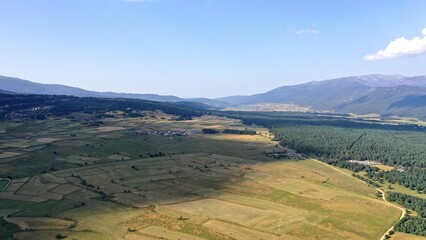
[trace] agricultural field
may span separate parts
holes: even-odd
[[[15,239],[54,239],[64,237],[68,239],[195,239],[312,239],[314,235],[319,239],[378,239],[399,219],[400,211],[376,196],[376,190],[347,175],[311,159],[302,159],[295,151],[279,146],[267,129],[253,125],[243,125],[239,120],[213,116],[206,116],[176,122],[173,116],[157,112],[146,112],[144,117],[125,117],[119,112],[112,112],[99,123],[88,115],[78,114],[41,120],[1,122],[0,148],[5,155],[0,155],[0,177],[11,178],[12,182],[0,195],[0,214],[6,221],[17,225],[22,230],[14,234]],[[256,130],[257,135],[229,134],[202,134],[203,128],[222,129]],[[278,159],[273,157],[278,153],[285,153],[286,157]],[[175,135],[169,132],[189,133]]]
[[[9,180],[6,180],[0,179],[0,191],[1,191],[7,187],[9,183]]]
[[[394,239],[403,240],[424,240],[425,238],[425,237],[413,235],[411,234],[409,234],[397,232],[393,237]]]

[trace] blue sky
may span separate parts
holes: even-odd
[[[426,1],[358,0],[285,1],[274,0],[113,0],[0,0],[0,75],[18,77],[38,82],[63,84],[101,91],[149,93],[187,97],[216,97],[263,92],[279,86],[352,75],[359,75],[377,73],[383,74],[426,75],[426,49],[422,49],[426,34],[422,35],[422,30],[426,28]],[[396,42],[388,46],[393,40],[404,37]],[[419,41],[410,41],[417,36]]]

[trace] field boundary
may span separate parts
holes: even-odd
[[[401,210],[401,215],[398,221],[405,217],[406,213],[406,209],[399,206],[390,202],[386,199],[386,192],[379,188],[375,188],[375,190],[379,191],[382,195],[382,199],[383,199],[385,203],[398,209]],[[320,161],[316,159],[312,159],[315,161],[319,163],[329,167],[349,177],[359,181],[363,183],[363,184],[367,184],[365,182],[360,179],[357,178],[352,176],[349,174],[337,168],[325,163]],[[396,223],[396,222],[381,236],[380,240],[384,240],[386,235],[391,231],[393,230]]]
[[[4,188],[0,190],[0,192],[2,192],[6,190],[9,186],[11,184],[12,180],[5,178],[4,178],[0,179],[0,180],[4,181],[8,181],[8,182]]]

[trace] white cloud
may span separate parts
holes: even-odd
[[[365,55],[364,60],[368,61],[372,61],[388,59],[404,57],[417,55],[426,54],[426,27],[421,32],[423,36],[421,37],[415,37],[411,40],[404,37],[398,38],[390,42],[387,47],[383,50],[379,50],[377,53],[373,54]]]
[[[148,2],[152,2],[157,0],[122,0],[125,2],[132,2],[137,3]]]
[[[297,35],[308,34],[316,34],[320,32],[320,30],[318,29],[311,29],[307,28],[309,29],[301,29],[297,31],[296,32]]]

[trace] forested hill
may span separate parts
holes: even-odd
[[[210,105],[213,107],[222,107],[227,105],[227,103],[213,99],[201,98],[181,98],[176,96],[168,95],[149,94],[129,93],[105,92],[100,92],[87,90],[80,88],[57,84],[43,84],[17,78],[2,76],[0,76],[0,89],[16,93],[25,94],[35,94],[58,95],[63,95],[83,97],[115,98],[122,98],[139,99],[162,102],[195,102]]]
[[[379,75],[368,75],[366,76],[355,76],[322,81],[317,81],[291,86],[283,86],[264,93],[247,96],[240,96],[220,98],[218,100],[224,101],[234,105],[247,105],[263,103],[273,103],[292,104],[307,107],[314,111],[332,111],[340,113],[351,113],[364,114],[375,113],[385,116],[397,116],[414,117],[426,119],[426,76],[411,77]]]
[[[189,119],[194,116],[198,116],[202,115],[204,104],[184,103],[177,104],[164,102],[158,102],[135,99],[114,99],[86,97],[79,97],[55,95],[14,94],[0,93],[0,119],[26,118],[43,119],[52,115],[56,116],[79,112],[92,114],[101,116],[107,112],[117,110],[122,111],[130,115],[137,115],[137,111],[152,111],[159,110],[169,114],[179,115],[181,119]]]

